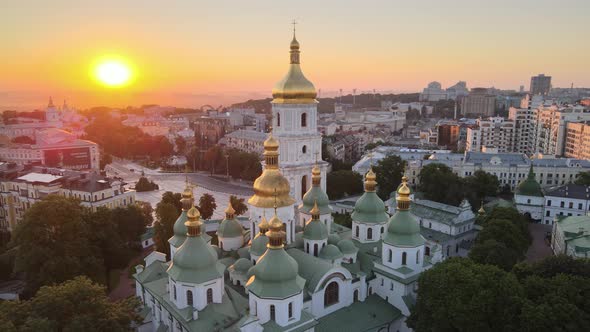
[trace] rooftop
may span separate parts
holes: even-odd
[[[49,183],[53,182],[62,178],[62,176],[60,176],[49,174],[45,174],[33,172],[32,172],[18,178],[18,180],[29,182],[48,183]]]
[[[586,200],[590,199],[590,186],[573,184],[570,184],[557,187],[552,187],[546,191],[546,196],[569,198],[580,199]]]

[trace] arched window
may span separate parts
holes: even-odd
[[[301,184],[301,197],[303,198],[304,195],[307,191],[307,175],[305,175],[302,177]]]
[[[301,116],[301,127],[307,127],[307,113],[302,113]]]
[[[430,256],[430,248],[429,247],[425,247],[425,254],[426,256]]]
[[[337,303],[339,300],[339,286],[337,282],[333,281],[329,283],[325,290],[324,295],[324,306],[326,307],[333,304]]]
[[[177,290],[175,285],[173,285],[173,297],[175,301],[177,298]]]
[[[306,145],[303,145],[302,150],[302,152],[304,155],[307,151],[307,149]]]
[[[408,253],[404,252],[402,254],[402,265],[406,265],[407,258],[407,254]]]
[[[309,243],[307,243],[306,246],[306,251],[309,255],[310,250],[309,252]]]
[[[353,301],[356,302],[358,301],[358,289],[354,291],[353,296]]]
[[[390,248],[388,251],[388,262],[392,262],[392,251]]]
[[[277,112],[277,127],[280,127],[281,123],[281,120],[280,113]]]
[[[293,316],[293,304],[291,301],[288,305],[288,318],[292,318]]]
[[[187,291],[186,295],[187,299],[187,304],[188,306],[192,306],[193,304],[193,295],[192,291],[188,290]]]
[[[419,260],[420,256],[420,250],[418,250],[416,254],[416,264],[419,264],[420,262],[420,258]]]
[[[274,321],[275,319],[275,307],[274,305],[270,305],[270,319]]]
[[[314,252],[313,254],[316,258],[318,255],[318,245],[316,242],[314,245]]]
[[[213,292],[212,288],[209,288],[207,291],[207,304],[209,304],[213,302]]]
[[[382,235],[384,232],[384,227],[381,227],[380,232]]]
[[[368,228],[367,231],[367,239],[370,239],[368,240],[372,239],[372,228]]]
[[[355,231],[356,236],[358,239],[359,235],[359,226],[356,226]]]

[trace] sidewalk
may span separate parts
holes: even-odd
[[[109,298],[113,301],[124,299],[135,294],[135,287],[134,289],[135,280],[131,277],[129,277],[129,271],[132,266],[143,263],[143,259],[154,250],[154,246],[143,249],[139,256],[132,259],[127,267],[120,272],[119,281],[118,286],[109,293]],[[142,258],[138,261],[138,258]]]

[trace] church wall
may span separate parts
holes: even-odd
[[[381,241],[381,237],[385,230],[386,223],[380,224],[367,224],[359,222],[353,221],[352,228],[352,238],[357,240],[362,243],[369,243]],[[371,239],[368,238],[368,229],[372,229]],[[357,226],[358,228],[358,237],[357,234]]]
[[[267,322],[271,319],[270,306],[275,305],[275,322],[281,326],[286,326],[296,321],[300,320],[303,306],[303,293],[300,293],[285,299],[270,299],[260,298],[250,292],[249,295],[250,313],[257,316],[261,325]],[[289,319],[288,310],[289,303],[292,303],[292,317]]]
[[[250,222],[248,226],[250,230],[250,236],[252,240],[259,232],[258,224],[259,224],[261,220],[263,215],[264,215],[268,222],[274,215],[274,208],[262,208],[250,205],[249,204]],[[293,241],[295,233],[295,212],[293,204],[288,206],[278,207],[277,210],[277,215],[281,221],[287,225],[287,230],[286,235],[287,239],[287,243],[291,243]]]
[[[319,219],[327,228],[329,234],[331,230],[331,226],[333,219],[333,218],[331,214],[322,214]],[[311,219],[311,214],[307,214],[303,212],[300,211],[299,215],[300,217],[300,224],[303,228],[305,224],[305,223]]]
[[[304,252],[308,254],[313,256],[318,257],[323,247],[327,246],[327,239],[323,240],[310,240],[304,239]],[[314,246],[317,245],[317,255],[314,255]]]
[[[415,271],[422,271],[424,252],[424,246],[412,247],[397,247],[388,245],[383,242],[382,249],[382,262],[384,266],[394,269],[405,266]],[[405,252],[406,258],[405,265],[403,262],[403,256]],[[390,253],[391,251],[391,261],[389,261]]]
[[[222,250],[227,251],[236,250],[242,247],[243,243],[243,236],[238,236],[240,237],[226,238],[219,238],[219,246]]]
[[[316,293],[312,294],[311,307],[311,313],[316,317],[322,317],[342,308],[346,307],[352,304],[353,300],[353,292],[350,279],[344,280],[334,277],[325,282],[325,286]],[[336,282],[339,286],[339,293],[338,302],[329,306],[325,307],[324,297],[326,288],[331,282]]]

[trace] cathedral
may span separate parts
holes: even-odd
[[[394,214],[388,214],[385,204],[376,194],[376,175],[371,168],[365,175],[365,191],[354,207],[352,229],[333,223],[332,212],[325,190],[327,164],[321,161],[321,137],[317,130],[317,106],[315,86],[303,75],[300,65],[300,46],[294,35],[290,45],[290,65],[288,73],[272,90],[273,129],[264,143],[264,169],[253,185],[254,193],[248,200],[248,218],[238,219],[232,206],[228,205],[217,231],[217,245],[212,244],[194,200],[192,189],[188,184],[182,195],[182,211],[173,228],[174,234],[169,240],[171,261],[167,261],[165,253],[153,252],[145,258],[145,264],[136,266],[136,295],[143,303],[141,331],[239,331],[246,332],[281,331],[408,331],[405,321],[415,300],[418,275],[440,259],[440,247],[428,245],[420,230],[420,225],[410,211],[411,193],[405,177],[397,190]]]

